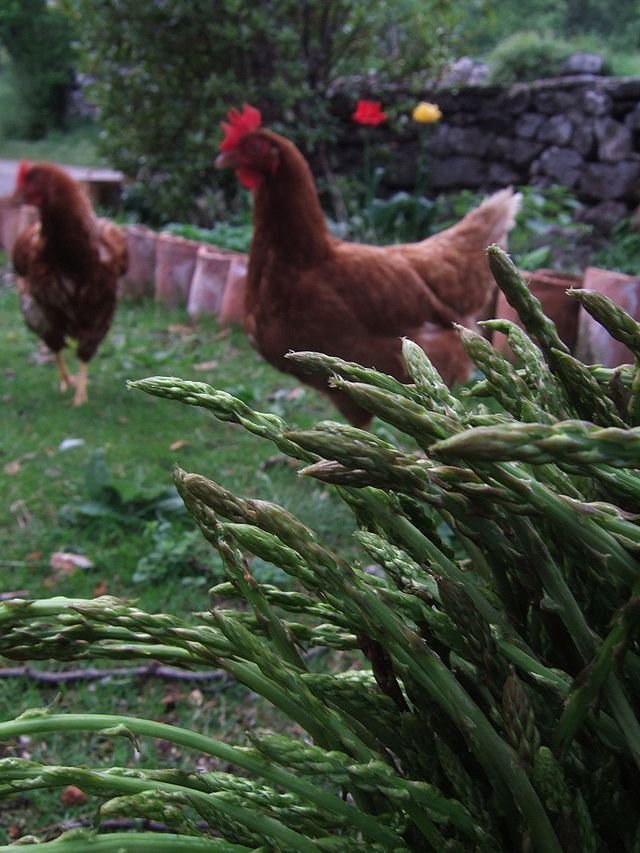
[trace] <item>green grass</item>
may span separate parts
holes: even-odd
[[[20,590],[29,598],[56,595],[91,597],[96,591],[137,600],[145,610],[184,613],[209,607],[208,588],[222,578],[221,564],[175,497],[170,473],[174,464],[210,476],[235,493],[275,501],[291,509],[342,554],[355,553],[352,514],[322,484],[306,481],[269,446],[237,425],[220,423],[206,412],[127,389],[125,380],[160,374],[204,381],[242,398],[255,409],[280,414],[293,425],[308,426],[321,419],[338,417],[328,401],[262,362],[239,330],[221,334],[214,318],[191,325],[185,313],[153,304],[121,302],[111,331],[90,367],[89,404],[75,409],[58,389],[54,364],[44,363],[38,342],[22,322],[13,285],[0,286],[0,398],[1,402],[0,463],[3,497],[0,507],[0,594]],[[183,724],[222,735],[230,729],[244,730],[259,716],[264,725],[277,726],[269,709],[235,685],[176,683],[120,677],[59,687],[20,678],[0,679],[0,719],[7,719],[28,708],[47,705],[60,693],[62,708],[98,712],[119,711]],[[45,827],[60,815],[60,802],[34,792],[28,803],[12,800],[0,802],[0,842],[6,842],[8,829],[28,816],[29,826]],[[16,746],[36,756],[60,748],[59,761],[81,763],[104,750],[118,749],[131,756],[131,745],[89,736],[74,744],[64,740]],[[59,550],[86,556],[94,566],[68,574],[51,570],[50,556]],[[280,571],[254,560],[251,567],[261,579],[282,578]],[[139,763],[163,762],[157,746],[147,745]],[[87,813],[74,806],[68,816]]]
[[[33,141],[21,138],[21,128],[24,118],[20,95],[16,90],[7,71],[0,69],[0,159],[18,160],[23,158],[34,160],[51,160],[63,164],[85,166],[107,166],[108,164],[97,152],[97,143],[99,131],[96,125],[89,119],[74,119],[64,131],[50,131],[44,138]]]
[[[67,131],[52,131],[40,140],[32,141],[6,137],[0,131],[0,159],[18,160],[23,158],[35,161],[42,160],[49,160],[67,165],[88,166],[109,166],[107,162],[98,155],[96,148],[98,129],[92,123],[81,123]]]
[[[2,451],[6,497],[0,513],[0,563],[11,568],[11,588],[27,588],[32,596],[48,593],[48,559],[53,550],[85,553],[96,567],[59,581],[54,593],[86,595],[103,579],[112,594],[138,596],[146,608],[182,608],[191,604],[191,582],[173,574],[162,589],[131,586],[137,563],[158,537],[149,533],[165,521],[175,530],[192,526],[171,498],[173,464],[207,474],[237,492],[287,503],[303,513],[310,489],[265,444],[234,425],[219,423],[204,411],[153,398],[126,388],[126,380],[161,374],[206,381],[243,399],[255,409],[279,413],[292,423],[305,425],[336,414],[322,397],[273,370],[254,353],[241,331],[221,335],[214,319],[191,326],[182,311],[171,311],[154,304],[121,303],[113,328],[90,367],[89,405],[75,409],[59,391],[54,365],[40,362],[43,354],[35,337],[23,327],[14,290],[6,287],[0,293],[1,360],[4,365]],[[323,508],[326,492],[320,486],[312,495],[306,514],[331,537],[339,506]]]

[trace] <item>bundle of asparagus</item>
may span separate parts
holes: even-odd
[[[486,321],[506,334],[520,362],[516,369],[477,334],[460,329],[465,348],[484,375],[463,399],[453,397],[419,347],[406,340],[404,350],[412,385],[335,358],[308,353],[291,356],[328,376],[363,407],[403,432],[417,446],[405,451],[368,432],[328,421],[303,432],[204,384],[159,376],[130,384],[152,394],[207,408],[219,419],[241,424],[302,463],[301,474],[332,484],[354,512],[361,548],[382,570],[372,573],[330,551],[311,530],[277,504],[240,498],[200,474],[175,471],[176,486],[202,532],[223,557],[228,581],[212,589],[212,596],[239,597],[251,609],[212,610],[185,618],[146,613],[115,599],[16,601],[0,604],[0,654],[20,659],[148,658],[189,667],[218,665],[277,707],[308,734],[308,739],[253,732],[250,748],[235,747],[193,732],[146,720],[108,715],[31,714],[0,724],[0,740],[37,732],[80,731],[159,737],[225,761],[244,775],[124,768],[49,767],[13,758],[0,761],[1,794],[71,783],[104,798],[99,815],[135,814],[159,820],[174,833],[71,833],[54,841],[57,853],[85,850],[90,842],[99,850],[351,851],[366,843],[375,851],[640,851],[640,821],[633,792],[640,789],[640,659],[638,655],[640,456],[638,363],[615,371],[586,366],[571,357],[505,254],[493,246],[488,255],[497,281],[528,332],[504,321]],[[615,336],[640,355],[640,326],[604,298],[578,290],[574,295]],[[361,656],[362,668],[314,674],[303,652],[314,645]],[[258,582],[249,571],[246,552],[272,562],[297,580],[295,592]],[[477,397],[498,400],[498,413],[477,402]],[[52,846],[33,839],[35,851]]]

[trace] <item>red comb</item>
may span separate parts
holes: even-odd
[[[24,183],[27,173],[31,167],[32,164],[27,160],[23,160],[20,161],[16,175],[16,187],[21,187]]]
[[[221,126],[224,132],[225,136],[220,146],[221,151],[233,150],[240,141],[245,135],[257,129],[261,124],[261,113],[257,108],[245,103],[241,112],[237,108],[233,108],[228,112],[227,117],[229,123],[222,122]]]

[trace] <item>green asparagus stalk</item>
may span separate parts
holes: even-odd
[[[558,335],[555,325],[544,314],[539,300],[532,294],[517,268],[506,253],[498,245],[491,245],[487,250],[489,265],[496,281],[511,306],[515,309],[527,332],[538,344],[544,353],[549,363],[553,366],[553,350],[565,353],[570,352]]]
[[[579,416],[602,426],[625,427],[625,422],[618,414],[615,405],[610,398],[605,395],[597,382],[588,369],[579,361],[563,351],[552,349],[553,367],[564,386],[566,392],[570,397]]]
[[[510,346],[521,367],[517,373],[523,380],[534,395],[534,399],[539,403],[538,410],[550,418],[565,419],[574,413],[560,386],[544,359],[540,350],[519,326],[512,322],[502,319],[495,319],[479,322],[480,327],[506,334]]]
[[[475,332],[454,324],[460,336],[465,351],[487,378],[491,392],[501,405],[516,418],[520,417],[522,405],[525,400],[531,400],[531,395],[526,384],[507,360],[497,352],[485,338]]]
[[[583,308],[602,326],[608,331],[611,336],[629,348],[634,355],[640,356],[640,325],[633,318],[611,299],[605,295],[598,292],[580,288],[572,289],[567,290],[568,295],[578,300]]]
[[[402,345],[402,355],[411,378],[415,384],[417,395],[415,399],[424,406],[449,417],[454,418],[463,411],[459,401],[451,392],[431,362],[423,349],[410,339],[404,338]]]
[[[100,733],[122,726],[137,735],[164,739],[188,749],[192,749],[233,764],[293,793],[340,817],[344,817],[350,825],[357,827],[373,840],[393,845],[391,849],[404,849],[400,839],[372,816],[361,812],[340,798],[271,762],[253,753],[183,728],[153,721],[114,715],[46,715],[25,717],[0,724],[0,740],[36,733],[92,731]],[[87,787],[109,789],[112,775],[107,772],[89,771]],[[83,788],[81,778],[52,773],[51,782],[56,785],[75,784]],[[142,780],[133,780],[136,784],[127,788],[126,784],[115,785],[110,789],[134,792],[146,788]],[[259,821],[251,820],[247,827],[256,826],[258,832],[268,835],[269,823],[265,823],[260,831]],[[38,773],[26,774],[38,779]],[[156,789],[162,790],[162,784],[155,784]],[[69,768],[70,773],[81,768]]]
[[[575,465],[603,463],[615,467],[630,468],[640,467],[640,428],[627,429],[612,427],[600,427],[588,421],[566,420],[551,424],[517,423],[480,427],[461,432],[431,446],[430,451],[439,457],[449,461],[460,458],[488,461],[521,461],[537,465],[552,462],[561,462]]]

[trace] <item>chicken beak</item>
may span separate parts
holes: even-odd
[[[216,169],[236,168],[238,164],[235,152],[231,151],[223,151],[215,158],[214,165]]]

